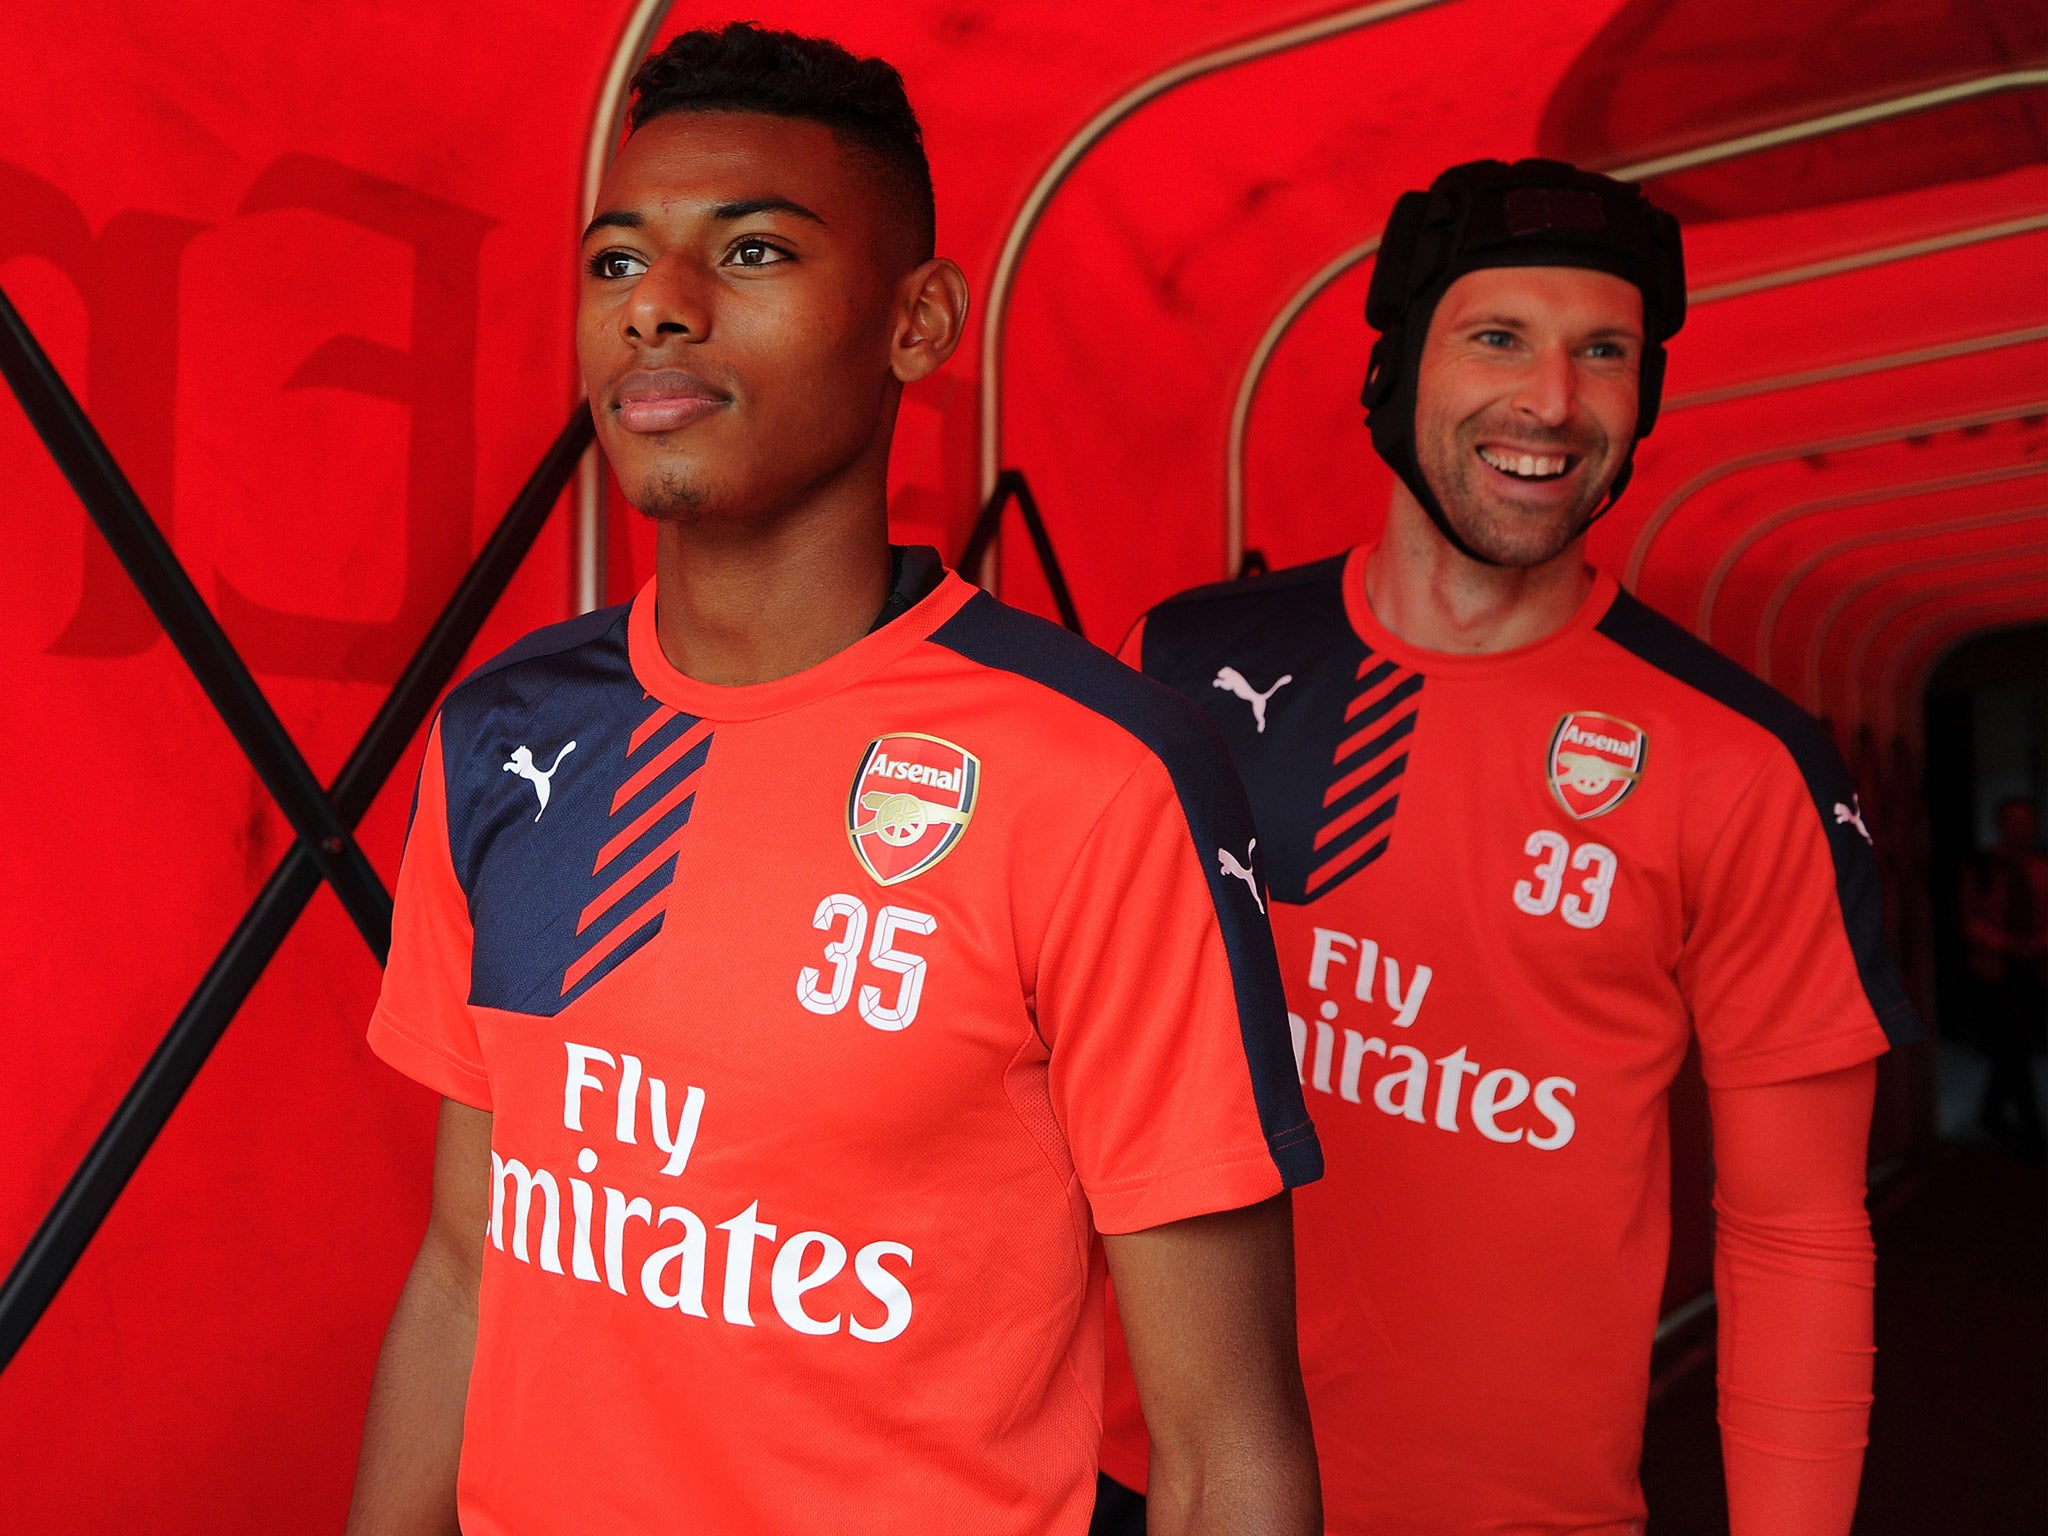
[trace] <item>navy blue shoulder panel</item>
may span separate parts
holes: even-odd
[[[1260,905],[1245,913],[1246,881],[1227,872],[1225,857],[1256,868],[1264,859],[1249,846],[1257,839],[1251,811],[1221,743],[1203,716],[1170,690],[1147,680],[1100,649],[1058,627],[977,593],[930,640],[978,664],[1037,682],[1124,728],[1158,758],[1170,775],[1207,881],[1231,969],[1239,1022],[1263,1134],[1286,1188],[1320,1178],[1324,1161],[1297,1076],[1274,942]]]
[[[1225,611],[1235,609],[1246,603],[1277,597],[1284,603],[1289,596],[1300,597],[1300,589],[1328,589],[1336,592],[1341,616],[1341,577],[1349,556],[1348,552],[1313,562],[1186,589],[1158,603],[1147,618],[1184,609],[1205,608],[1220,604]]]
[[[1143,670],[1193,701],[1212,718],[1250,795],[1275,896],[1291,905],[1315,901],[1374,863],[1390,846],[1411,737],[1426,686],[1422,676],[1370,650],[1349,621],[1342,586],[1345,555],[1255,578],[1196,589],[1167,600],[1147,614],[1142,645]]]
[[[621,609],[610,608],[595,611],[534,631],[481,664],[457,682],[450,695],[450,701],[463,689],[494,672],[534,657],[552,654],[599,638],[616,623]],[[408,814],[406,838],[408,845],[418,806],[419,791],[417,776]],[[442,719],[444,758],[447,754],[447,722]]]
[[[552,656],[604,639],[616,629],[619,643],[623,644],[625,624],[630,611],[629,605],[614,605],[574,617],[533,631],[482,663],[457,683],[451,693],[458,692],[494,673],[530,660]]]
[[[477,669],[451,693],[440,712],[451,859],[469,906],[474,937],[470,1001],[476,1005],[547,1016],[557,1014],[655,936],[662,923],[695,793],[687,782],[708,757],[710,738],[696,719],[649,699],[632,672],[627,649],[628,608],[616,606],[537,631]]]
[[[1597,626],[1598,632],[1651,666],[1752,721],[1775,737],[1787,750],[1802,775],[1832,853],[1839,907],[1865,995],[1893,1046],[1921,1040],[1921,1026],[1901,983],[1883,928],[1882,892],[1872,848],[1860,828],[1860,808],[1853,780],[1825,727],[1790,699],[1683,628],[1623,591]]]

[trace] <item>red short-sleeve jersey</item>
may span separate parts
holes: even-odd
[[[813,670],[759,687],[708,688],[670,667],[653,632],[653,596],[533,635],[454,690],[434,727],[400,880],[392,956],[369,1036],[380,1055],[439,1093],[493,1113],[489,1231],[457,1497],[467,1533],[900,1531],[938,1520],[949,1530],[1035,1536],[1086,1529],[1100,1427],[1102,1231],[1122,1232],[1257,1201],[1318,1174],[1259,888],[1231,876],[1219,853],[1250,859],[1250,813],[1211,727],[1184,701],[1061,631],[1005,608],[911,550],[927,593],[889,624]]]
[[[1364,550],[1312,566],[1184,595],[1150,612],[1125,655],[1204,706],[1221,728],[1253,800],[1300,1070],[1329,1160],[1329,1178],[1296,1201],[1302,1351],[1332,1532],[1625,1534],[1644,1516],[1637,1475],[1652,1340],[1669,1236],[1666,1092],[1694,1036],[1710,1084],[1741,1087],[1824,1073],[1872,1058],[1915,1028],[1880,931],[1878,886],[1856,795],[1822,728],[1779,695],[1600,577],[1574,621],[1537,645],[1465,658],[1410,648],[1377,623],[1364,597]],[[1113,1380],[1104,1469],[1142,1486],[1145,1447],[1130,1391]]]

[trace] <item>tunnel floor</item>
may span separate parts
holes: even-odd
[[[2039,1536],[2048,1531],[2048,1170],[1974,1138],[1944,1142],[1928,1164],[1873,1198],[1878,1255],[1876,1396],[1855,1536],[1930,1536],[1956,1531],[1978,1536]],[[1643,1469],[1652,1536],[1708,1536],[1728,1530],[1715,1419],[1714,1376],[1710,1357],[1662,1392],[1648,1418]],[[1959,1132],[1951,1107],[1966,1100],[1945,1091],[1943,1122]],[[1944,1087],[1956,1080],[1943,1062]]]

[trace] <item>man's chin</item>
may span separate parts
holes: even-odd
[[[637,511],[654,521],[690,524],[700,521],[712,511],[712,498],[701,483],[692,477],[672,472],[645,477],[634,484],[622,484],[627,500]]]
[[[1540,515],[1509,509],[1490,509],[1479,518],[1452,515],[1453,526],[1467,546],[1493,563],[1507,568],[1528,569],[1548,564],[1569,550],[1583,534],[1587,514],[1581,507],[1564,513],[1550,512]]]

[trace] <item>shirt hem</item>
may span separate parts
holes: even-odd
[[[372,1051],[389,1066],[447,1098],[486,1113],[493,1110],[487,1075],[423,1040],[403,1027],[381,1003],[374,1013],[366,1035]]]
[[[1715,1058],[1702,1057],[1702,1074],[1709,1088],[1734,1089],[1772,1085],[1835,1072],[1876,1059],[1892,1048],[1884,1029],[1874,1023],[1823,1038],[1777,1049]]]
[[[1146,1494],[1149,1477],[1149,1441],[1141,1458],[1134,1450],[1130,1459],[1126,1459],[1124,1447],[1114,1445],[1105,1439],[1099,1458],[1101,1472],[1112,1480],[1141,1495]]]
[[[1257,1150],[1139,1180],[1087,1189],[1096,1230],[1107,1236],[1122,1235],[1194,1217],[1245,1208],[1282,1193],[1287,1187],[1269,1149],[1262,1144]]]

